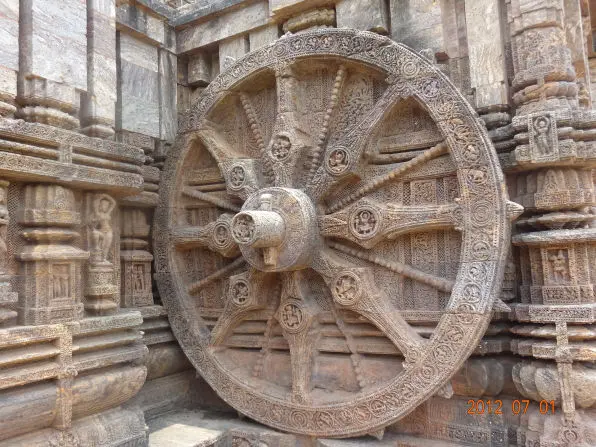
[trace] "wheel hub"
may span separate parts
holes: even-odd
[[[238,245],[244,258],[255,268],[262,271],[272,272],[296,270],[304,269],[309,266],[316,245],[319,239],[315,208],[310,198],[301,190],[289,188],[272,187],[262,189],[250,196],[243,206],[241,211],[233,218],[231,226],[233,238]]]

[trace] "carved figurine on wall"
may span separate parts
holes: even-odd
[[[549,257],[549,261],[552,263],[553,271],[554,281],[558,283],[567,281],[568,275],[567,263],[567,259],[565,254],[563,250],[558,250],[558,254],[554,254]]]
[[[92,262],[106,264],[111,262],[108,259],[113,239],[112,214],[116,204],[115,200],[106,194],[98,194],[93,201],[93,212],[90,218],[89,225],[91,229],[91,250]]]
[[[138,264],[133,266],[134,274],[134,281],[133,286],[134,292],[142,293],[143,292],[145,288],[144,283],[144,266],[140,264]]]
[[[541,155],[547,155],[551,153],[551,148],[549,142],[548,134],[550,129],[550,118],[543,116],[537,118],[534,122],[534,127],[536,134],[536,143],[540,151]]]

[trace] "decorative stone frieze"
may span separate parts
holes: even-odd
[[[568,305],[591,304],[596,302],[594,294],[594,283],[596,276],[593,261],[596,251],[596,232],[592,229],[575,229],[571,230],[559,230],[541,231],[522,234],[513,238],[514,244],[521,246],[520,257],[521,282],[520,287],[522,303],[541,304],[551,305],[556,304]]]

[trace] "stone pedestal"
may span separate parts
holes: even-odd
[[[20,296],[19,305],[19,320],[21,324],[35,325],[77,320],[83,316],[81,285],[81,264],[90,254],[73,245],[79,235],[71,228],[80,223],[80,214],[76,211],[74,194],[70,189],[57,185],[26,185],[22,193],[23,207],[17,216],[18,222],[22,227],[21,235],[27,243],[15,256],[21,261],[21,271],[19,277]]]
[[[114,313],[118,308],[118,301],[116,295],[118,291],[117,286],[113,284],[114,278],[114,268],[112,264],[93,264],[91,260],[87,270],[87,285],[85,293],[86,297],[85,308],[89,313],[96,315],[108,315]]]

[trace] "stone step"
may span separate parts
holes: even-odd
[[[369,436],[351,439],[316,439],[277,432],[255,422],[240,419],[235,414],[200,410],[183,410],[162,415],[147,422],[149,429],[149,447],[226,447],[230,446],[247,447],[457,447],[465,444],[447,442],[397,434],[389,432],[380,440]]]
[[[185,410],[166,414],[147,422],[149,429],[149,447],[221,447],[234,445],[243,446],[274,447],[293,447],[299,445],[295,436],[277,432],[256,423],[242,420],[232,413],[226,413],[197,410]]]

